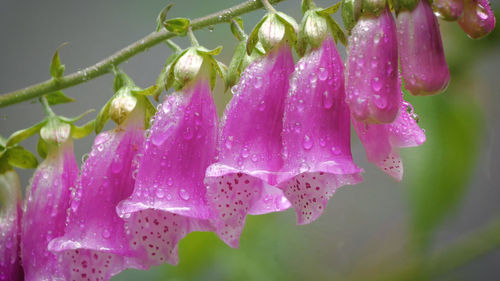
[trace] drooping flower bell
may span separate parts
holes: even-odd
[[[322,214],[325,209],[329,199],[339,187],[348,184],[352,185],[361,181],[360,170],[352,161],[350,146],[350,111],[345,101],[343,65],[331,35],[327,37],[320,46],[311,50],[297,64],[291,78],[290,87],[285,105],[283,132],[283,150],[285,178],[279,186],[297,211],[297,224],[304,224],[312,222]]]
[[[392,124],[367,124],[353,119],[353,125],[357,134],[364,146],[368,161],[373,163],[385,173],[392,177],[397,181],[401,181],[403,174],[403,165],[398,150],[400,148],[418,146],[424,143],[426,139],[424,132],[417,124],[417,118],[413,111],[413,107],[407,102],[402,99],[400,115]]]
[[[211,77],[215,77],[214,69],[215,61],[212,56],[219,51],[209,51],[204,48],[195,46],[182,53],[171,70],[180,89],[166,98],[163,104],[159,106],[147,139],[141,151],[134,190],[131,196],[118,205],[117,212],[126,222],[125,227],[134,250],[146,266],[157,265],[167,262],[173,264],[178,262],[177,249],[179,241],[191,231],[208,231],[213,230],[208,220],[210,215],[205,198],[206,188],[203,182],[206,168],[215,161],[215,146],[218,127],[218,118],[215,105],[211,94]]]
[[[282,144],[282,122],[285,97],[289,87],[289,77],[293,70],[294,62],[288,42],[292,28],[280,13],[269,13],[258,26],[258,32],[253,32],[247,42],[255,44],[259,39],[267,53],[264,57],[257,59],[245,69],[238,84],[232,90],[234,96],[226,108],[221,123],[222,128],[218,143],[218,162],[213,164],[207,169],[205,182],[208,184],[207,199],[213,213],[212,220],[218,236],[231,247],[237,247],[247,214],[260,214],[287,209],[290,205],[281,190],[273,186],[278,183],[278,175],[284,163],[281,156]],[[252,53],[253,46],[247,44],[247,52]],[[252,35],[258,35],[258,40],[252,40]]]
[[[117,127],[112,130],[100,133],[95,139],[92,149],[82,168],[82,172],[73,191],[69,214],[67,218],[64,236],[52,240],[48,248],[59,255],[63,267],[66,280],[108,280],[114,275],[127,268],[144,268],[135,260],[136,256],[130,245],[129,240],[125,232],[124,222],[116,213],[116,205],[122,200],[131,195],[135,181],[133,174],[137,166],[134,160],[142,146],[144,136],[145,114],[152,106],[144,95],[130,93],[138,87],[131,85],[124,85],[114,96],[103,110],[109,110],[109,113],[103,112],[99,116],[108,115],[117,123]],[[119,73],[117,77],[125,74]]]
[[[343,13],[345,18],[352,14],[360,14],[354,19],[355,25],[350,29],[351,34],[347,48],[348,58],[346,65],[347,70],[346,89],[346,100],[354,118],[360,121],[372,123],[392,123],[398,115],[400,100],[398,84],[398,49],[395,23],[394,18],[387,5],[385,0],[378,1],[364,2],[362,6],[356,4],[357,1],[348,0],[344,2]],[[348,8],[353,9],[359,9],[359,12],[347,12]],[[372,3],[371,7],[366,3]]]
[[[447,88],[450,78],[449,70],[445,58],[438,22],[428,1],[426,0],[418,0],[406,1],[398,0],[394,2],[397,14],[397,23],[399,51],[401,73],[405,83],[404,87],[414,95],[431,95],[441,93]]]
[[[0,163],[0,281],[20,281],[24,280],[20,257],[20,232],[21,208],[21,187],[18,175],[15,170],[9,167],[4,167],[5,163]]]
[[[448,21],[454,21],[456,20],[462,15],[463,11],[464,4],[464,0],[436,0],[433,2],[433,6],[436,11],[436,14],[441,18]]]
[[[46,159],[39,165],[34,174],[26,193],[24,212],[22,219],[21,248],[22,262],[26,281],[55,280],[67,280],[63,274],[63,268],[56,255],[50,252],[46,247],[53,238],[63,235],[67,212],[70,205],[70,195],[75,186],[79,171],[73,152],[73,141],[70,135],[72,129],[70,124],[62,122],[56,115],[48,116],[47,124],[40,131],[40,135],[47,147]]]
[[[489,4],[489,0],[464,0],[463,16],[459,18],[458,22],[460,26],[468,36],[474,39],[478,39],[483,37],[489,34],[494,28],[496,23],[496,19],[494,14]]]

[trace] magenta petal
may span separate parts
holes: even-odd
[[[346,89],[347,100],[353,117],[360,121],[375,123],[391,123],[397,117],[400,103],[400,90],[398,84],[398,51],[395,21],[389,9],[385,9],[378,17],[366,16],[359,19],[352,30],[349,38]]]
[[[209,187],[207,194],[208,203],[214,209],[213,222],[217,228],[216,232],[222,240],[232,247],[237,247],[239,238],[247,214],[262,214],[287,209],[290,204],[284,197],[281,191],[272,186],[278,184],[278,174],[283,164],[281,153],[282,145],[281,137],[284,102],[289,85],[289,77],[293,70],[294,61],[288,44],[274,49],[264,57],[251,64],[244,72],[238,85],[233,88],[234,96],[225,111],[222,121],[223,126],[219,141],[219,161],[208,168],[205,181]]]
[[[353,126],[365,148],[368,161],[374,163],[384,172],[398,181],[402,180],[403,172],[403,166],[398,152],[398,148],[403,147],[409,147],[418,146],[425,142],[426,138],[423,130],[418,125],[407,110],[408,106],[413,110],[409,103],[403,101],[401,105],[401,112],[398,118],[391,124],[364,124],[353,119]]]
[[[458,21],[461,28],[466,32],[468,36],[474,39],[478,39],[483,37],[489,34],[494,29],[496,22],[495,14],[493,12],[489,4],[489,0],[464,0],[464,4],[463,15]]]
[[[66,217],[70,204],[71,189],[75,187],[78,175],[78,167],[74,157],[72,140],[69,140],[57,147],[50,148],[46,159],[38,166],[31,181],[31,186],[28,188],[22,221],[21,246],[22,260],[26,281],[53,280],[66,280],[63,274],[62,267],[57,256],[48,250],[48,244],[51,240],[64,234]]]
[[[439,93],[443,91],[447,88],[449,82],[450,76],[444,53],[438,22],[428,1],[424,0],[420,0],[418,4],[413,11],[401,11],[397,16],[397,22],[399,51],[401,71],[405,84],[405,88],[415,95],[430,95]]]
[[[150,134],[142,150],[133,194],[129,198],[118,205],[117,210],[118,214],[127,221],[126,228],[130,235],[133,249],[138,251],[146,265],[157,265],[166,262],[177,264],[177,243],[189,232],[211,230],[208,220],[210,214],[205,198],[206,188],[203,182],[206,168],[215,160],[215,146],[218,127],[218,119],[209,84],[206,79],[201,78],[193,84],[187,85],[181,92],[168,96],[157,112]]]
[[[49,250],[57,252],[61,255],[67,280],[78,280],[82,279],[99,280],[108,280],[114,275],[128,267],[138,267],[134,261],[134,254],[129,245],[129,240],[125,233],[124,222],[116,213],[116,205],[132,193],[135,181],[132,175],[136,167],[134,159],[142,145],[144,134],[144,111],[136,109],[126,122],[113,130],[101,133],[96,138],[91,152],[83,167],[82,172],[73,195],[64,236],[53,240],[49,245]]]
[[[348,106],[345,102],[343,65],[334,42],[331,38],[327,38],[319,48],[314,49],[299,61],[291,78],[291,86],[285,104],[283,139],[284,172],[287,178],[279,185],[296,210],[299,225],[312,222],[322,214],[329,199],[338,187],[348,184],[355,184],[361,181],[360,170],[352,161],[350,146],[350,115]]]
[[[9,170],[0,174],[0,281],[20,281],[24,280],[23,275],[23,271],[21,267],[20,254],[20,231],[21,209],[21,187],[18,175],[14,170]]]

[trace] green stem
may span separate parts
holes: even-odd
[[[235,19],[233,18],[231,21],[231,26],[232,24],[235,28],[238,35],[242,40],[242,41],[246,41],[248,37],[247,35]]]
[[[181,52],[182,50],[176,43],[171,40],[166,40],[166,43],[169,48],[175,53],[176,52]]]
[[[266,10],[271,13],[276,13],[276,11],[272,5],[270,4],[268,0],[260,0],[260,1],[263,5]]]
[[[200,46],[199,45],[198,41],[194,35],[194,34],[191,28],[188,28],[188,33],[190,41],[192,45],[192,46],[196,47]]]
[[[0,108],[39,97],[45,94],[80,84],[111,72],[113,66],[119,65],[134,56],[177,35],[164,30],[150,34],[122,49],[95,64],[84,69],[64,76],[56,80],[52,79],[18,90],[4,94],[0,96]],[[260,1],[249,0],[232,7],[191,21],[191,30],[198,30],[210,26],[230,21],[234,17],[245,14],[263,7]],[[286,0],[272,0],[272,3],[278,3]]]
[[[45,95],[40,98],[40,101],[46,114],[48,117],[52,117],[56,115],[55,114],[51,108]]]

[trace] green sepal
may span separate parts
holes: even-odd
[[[156,84],[144,89],[132,89],[131,92],[132,94],[137,95],[150,96],[155,94],[157,90],[158,86]]]
[[[144,106],[145,110],[144,115],[145,113],[145,120],[144,118],[145,123],[145,127],[147,130],[150,126],[150,121],[152,117],[156,114],[156,109],[149,99],[145,96],[142,96],[138,98],[138,106]]]
[[[99,113],[97,115],[95,121],[95,125],[94,130],[96,134],[99,134],[102,130],[107,122],[110,118],[110,116],[109,109],[111,105],[112,99],[111,99],[106,102],[106,103],[101,109]]]
[[[39,155],[42,159],[45,159],[47,155],[48,151],[48,146],[46,142],[40,137],[37,143],[37,151]]]
[[[290,46],[294,47],[295,48],[297,40],[297,35],[298,25],[295,20],[291,17],[281,12],[277,12],[276,15],[279,20],[284,24],[285,28],[285,33],[284,38],[289,41]]]
[[[267,19],[269,15],[270,14],[266,14],[257,24],[252,31],[249,36],[246,45],[246,50],[248,55],[251,55],[254,48],[259,40],[259,35],[258,37],[259,30],[262,25]]]
[[[227,73],[225,77],[225,92],[234,85],[238,83],[241,71],[240,67],[246,55],[246,42],[242,41],[236,46],[235,51],[231,60],[229,64]]]
[[[233,35],[240,41],[244,41],[246,40],[246,36],[243,34],[241,34],[240,30],[243,30],[243,21],[240,17],[236,17],[232,19],[235,21],[231,21],[230,24],[230,29]],[[238,26],[235,25],[237,24]],[[239,25],[239,29],[238,27]]]
[[[45,95],[46,98],[49,105],[54,105],[72,102],[76,101],[74,100],[76,99],[67,96],[61,91],[57,91]]]
[[[345,46],[347,46],[348,42],[347,37],[345,33],[338,23],[332,18],[329,16],[326,17],[328,25],[332,35],[336,42],[339,41]]]
[[[47,119],[44,119],[44,120],[28,128],[20,130],[15,132],[10,136],[9,137],[6,142],[6,147],[12,146],[30,137],[36,133],[38,133],[43,126],[47,123]]]
[[[166,20],[163,22],[163,26],[169,31],[175,34],[180,35],[186,35],[187,33],[188,28],[190,24],[190,20],[186,18],[173,18],[171,19]]]
[[[0,151],[5,148],[7,143],[7,139],[1,136],[0,137]]]
[[[386,0],[362,0],[362,14],[365,15],[370,15],[377,16],[386,8],[387,4]]]
[[[60,48],[61,48],[67,44],[66,42],[62,44],[56,49],[56,50],[52,58],[51,64],[50,67],[50,73],[53,78],[59,78],[63,76],[65,69],[65,65],[61,64],[61,61],[59,56],[59,52]]]
[[[94,130],[95,124],[95,120],[91,120],[82,126],[77,126],[73,124],[71,124],[71,137],[75,139],[78,139],[83,138],[89,135]]]
[[[340,0],[339,2],[331,6],[326,8],[320,9],[317,12],[320,14],[327,15],[331,15],[336,13],[341,7],[342,3]]]
[[[223,47],[222,46],[218,46],[218,47],[212,50],[210,50],[204,47],[201,46],[196,49],[196,51],[201,55],[207,55],[212,56],[220,54],[220,51],[221,53]]]
[[[163,8],[157,17],[156,21],[157,25],[156,27],[156,31],[160,31],[163,26],[164,22],[165,22],[168,11],[172,8],[174,4],[172,3],[170,3]]]
[[[171,63],[171,65],[168,70],[167,73],[165,88],[167,90],[173,86],[176,82],[174,71],[175,65],[182,56],[188,52],[190,48],[186,48],[188,49],[183,50],[180,54],[175,57]]]
[[[5,153],[4,157],[6,157],[8,164],[12,166],[24,169],[29,169],[36,168],[38,164],[38,161],[35,155],[29,151],[20,146],[12,146],[14,147],[9,147]]]
[[[168,57],[157,79],[156,84],[157,88],[153,94],[153,96],[156,101],[159,101],[159,98],[163,90],[163,89],[168,90],[166,86],[169,73],[172,67],[172,62],[178,57],[181,52],[182,51],[177,51]]]
[[[87,115],[95,111],[94,109],[90,109],[75,117],[69,118],[70,117],[58,116],[58,117],[60,120],[66,123],[72,123],[76,122],[80,120]]]
[[[113,83],[113,87],[114,93],[118,92],[122,87],[127,86],[131,87],[135,86],[131,78],[126,74],[120,70],[114,70],[115,74]]]
[[[350,33],[350,32],[355,25],[361,14],[361,7],[362,1],[360,0],[343,0],[342,3],[342,7],[341,14],[345,29]]]
[[[420,0],[392,0],[392,5],[397,15],[400,11],[412,11],[418,4]]]

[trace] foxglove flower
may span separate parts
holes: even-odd
[[[247,214],[260,214],[287,209],[290,204],[283,195],[282,191],[272,185],[278,184],[278,172],[282,169],[283,161],[281,156],[282,144],[281,136],[284,101],[289,85],[289,77],[293,70],[293,59],[289,45],[283,44],[275,47],[264,57],[253,62],[243,73],[238,85],[233,88],[233,98],[228,105],[223,116],[221,133],[218,144],[219,150],[219,158],[217,163],[211,165],[207,170],[205,182],[208,184],[207,199],[214,213],[213,220],[218,236],[231,247],[238,247],[239,238]]]
[[[130,237],[133,248],[146,265],[157,265],[167,262],[173,264],[178,263],[177,250],[178,242],[188,233],[194,231],[208,231],[212,229],[208,221],[210,214],[205,199],[206,188],[203,182],[206,168],[214,162],[216,135],[218,127],[218,119],[214,102],[211,94],[208,76],[204,72],[189,82],[179,91],[169,96],[158,109],[150,133],[141,152],[134,190],[130,197],[118,205],[117,210],[119,215],[126,220],[126,230]],[[183,63],[193,59],[189,57]]]
[[[462,15],[463,11],[464,4],[464,0],[435,0],[433,3],[433,7],[434,7],[438,16],[445,20],[450,21],[454,21],[456,20]]]
[[[409,147],[418,146],[424,143],[426,139],[424,132],[418,125],[414,117],[413,108],[408,102],[402,100],[400,114],[396,120],[391,124],[367,124],[353,119],[353,125],[357,134],[364,146],[368,161],[373,163],[384,172],[396,180],[401,181],[403,174],[403,166],[399,154],[398,149],[402,147]]]
[[[12,168],[0,173],[0,281],[20,281],[24,280],[21,266],[20,255],[20,231],[21,209],[21,188],[19,178],[16,172]]]
[[[355,184],[361,181],[360,170],[352,161],[350,146],[350,116],[349,109],[345,101],[343,65],[332,38],[328,36],[319,48],[314,48],[304,57],[300,59],[291,78],[291,84],[285,104],[283,132],[283,148],[285,180],[279,185],[296,210],[299,225],[312,222],[322,214],[330,198],[338,187],[348,184]]]
[[[494,14],[489,4],[489,0],[464,0],[464,8],[463,15],[458,21],[461,28],[466,32],[468,36],[474,39],[478,39],[483,37],[489,34],[494,28],[496,23],[496,19]]]
[[[41,129],[41,136],[46,140],[50,138],[59,144],[50,143],[46,158],[37,168],[27,190],[23,216],[22,220],[21,247],[22,262],[25,273],[25,280],[30,281],[67,280],[63,275],[62,268],[57,256],[47,250],[48,244],[51,240],[64,234],[66,215],[69,208],[71,189],[75,186],[79,171],[73,152],[73,142],[69,135],[69,124],[65,124],[54,131]]]
[[[136,105],[131,113],[126,115],[126,119],[113,130],[101,133],[96,137],[92,150],[84,165],[76,187],[73,191],[69,214],[67,220],[64,236],[52,240],[49,246],[50,250],[60,255],[66,280],[107,280],[127,267],[143,268],[134,261],[135,256],[125,232],[124,222],[116,213],[116,205],[132,193],[135,181],[133,177],[133,172],[136,168],[134,159],[142,145],[144,134],[144,111],[140,105]],[[133,103],[134,97],[120,97],[113,100],[113,104],[121,103],[126,105]]]
[[[410,91],[413,95],[430,95],[437,94],[444,91],[448,85],[450,77],[448,67],[445,58],[438,22],[427,0],[419,0],[417,4],[412,10],[408,9],[401,9],[397,15],[397,21],[399,52],[401,71],[405,84],[405,88]]]
[[[351,31],[347,50],[348,55],[346,89],[347,101],[354,118],[360,121],[375,123],[391,123],[397,117],[400,103],[400,97],[398,85],[398,50],[395,21],[390,11],[387,7],[377,16],[370,14],[361,16]]]

